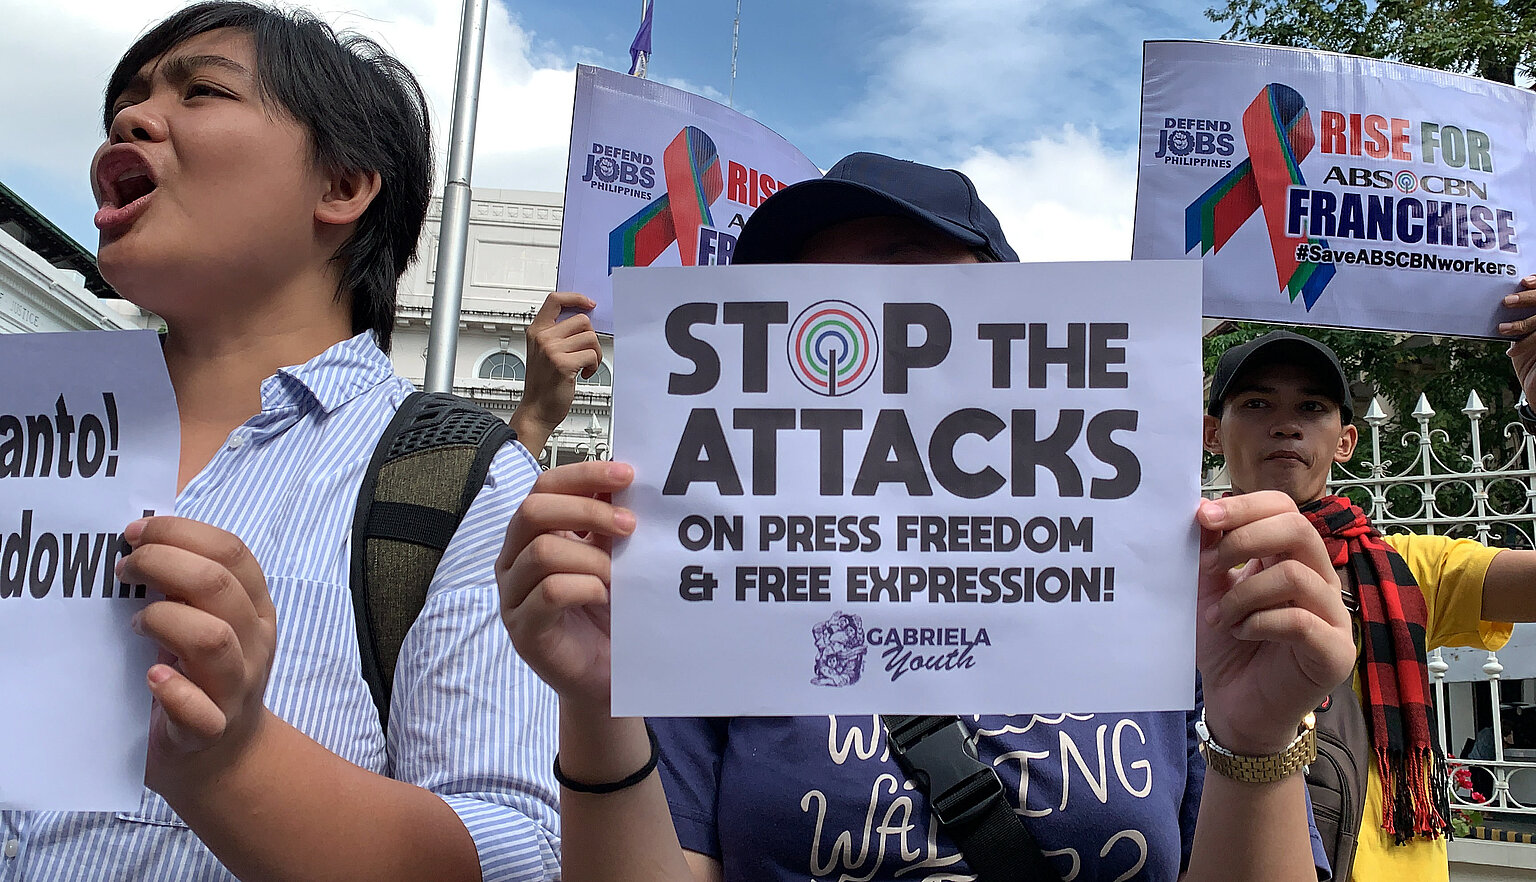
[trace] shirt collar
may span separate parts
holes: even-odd
[[[330,413],[370,389],[395,376],[392,363],[376,344],[370,330],[338,343],[301,365],[281,368],[262,384],[263,410],[295,402],[296,397],[305,393],[316,402],[325,413]]]

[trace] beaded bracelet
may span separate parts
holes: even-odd
[[[659,744],[655,734],[647,721],[646,729],[650,744],[650,755],[644,765],[637,771],[616,781],[596,784],[587,784],[575,781],[565,775],[560,766],[558,752],[553,763],[553,774],[558,783],[567,789],[578,793],[602,795],[624,790],[645,780],[656,768],[659,758]]]

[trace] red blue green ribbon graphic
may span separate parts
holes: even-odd
[[[1334,264],[1297,261],[1297,246],[1311,242],[1327,248],[1325,239],[1286,235],[1287,188],[1306,185],[1298,165],[1316,145],[1316,136],[1302,95],[1287,85],[1273,83],[1266,86],[1242,115],[1242,127],[1250,155],[1186,208],[1186,252],[1199,245],[1202,255],[1220,250],[1254,213],[1262,210],[1268,230],[1279,286],[1286,288],[1293,303],[1300,294],[1309,312],[1335,273]]]
[[[646,205],[610,233],[609,273],[618,266],[649,266],[672,242],[677,241],[682,264],[690,267],[697,263],[699,231],[703,227],[714,227],[710,207],[723,191],[723,179],[718,152],[711,138],[698,127],[688,126],[679,132],[663,153],[663,168],[667,192]]]

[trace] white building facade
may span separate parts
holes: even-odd
[[[0,183],[0,333],[20,333],[112,329],[141,327],[107,306],[91,289],[112,294],[95,269],[93,256],[14,193]]]
[[[56,268],[7,233],[0,232],[0,333],[18,333],[132,328],[138,326],[108,307],[85,287],[77,273]]]
[[[555,284],[563,210],[561,193],[475,188],[472,199],[453,391],[507,418],[521,397],[527,361],[526,329]],[[442,205],[440,197],[431,203],[417,262],[402,279],[391,357],[398,372],[420,386],[424,380]],[[547,464],[608,456],[612,397],[611,338],[603,337],[604,363],[595,377],[581,381],[569,416],[552,436],[542,460]]]

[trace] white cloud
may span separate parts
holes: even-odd
[[[976,147],[959,167],[972,178],[981,197],[997,215],[1010,242],[1024,261],[1113,260],[1129,259],[1136,177],[1135,148],[1121,150],[1105,147],[1095,129],[1084,133],[1068,124],[1058,131],[1000,151]]]
[[[883,149],[931,162],[960,156],[1022,255],[1039,259],[1127,256],[1135,167],[1131,151],[1106,146],[1084,113],[1104,112],[1112,91],[1079,74],[1115,49],[1091,40],[1061,40],[1072,21],[1113,19],[1118,30],[1134,26],[1135,11],[1111,15],[1103,0],[1066,0],[1066,13],[1039,0],[885,0],[893,28],[871,57],[871,78],[856,106],[829,114],[839,147]],[[0,157],[0,177],[24,180],[30,193],[42,189],[51,214],[86,242],[94,241],[85,168],[100,138],[100,92],[112,65],[137,35],[182,4],[174,0],[0,0],[0,83],[0,113],[13,134]],[[487,32],[473,181],[478,186],[560,191],[566,159],[575,61],[596,59],[594,49],[555,46],[524,29],[505,4],[492,3]],[[428,96],[441,158],[449,135],[461,4],[456,0],[308,0],[327,20],[377,38],[419,75]],[[1078,100],[1072,115],[1042,111]],[[675,81],[718,101],[719,91]]]
[[[491,4],[483,60],[472,180],[476,186],[542,190],[561,190],[565,171],[574,85],[574,62],[542,57],[532,49],[530,35],[509,16],[506,6]],[[335,21],[376,36],[417,74],[428,96],[441,161],[450,135],[461,4],[447,0],[413,3],[411,12],[390,23],[362,21],[342,14]]]
[[[909,154],[960,153],[975,145],[996,147],[1057,129],[1062,125],[1095,126],[1112,137],[1132,137],[1137,123],[1141,40],[1160,35],[1199,36],[1210,28],[1185,0],[1143,0],[1134,4],[1106,0],[870,0],[877,9],[876,40],[860,60],[866,78],[857,102],[827,127],[828,134],[848,140],[884,141]]]
[[[12,133],[6,147],[6,163],[28,165],[40,173],[64,176],[86,189],[88,160],[101,138],[100,110],[103,86],[118,56],[147,23],[176,7],[170,3],[66,3],[58,5],[9,0],[0,4],[0,19],[7,23],[0,31],[0,81],[7,85],[0,93],[0,118],[5,118]]]
[[[1051,50],[1034,25],[1043,0],[901,0],[884,4],[897,31],[881,40],[865,59],[869,76],[864,97],[833,129],[848,137],[875,135],[907,144],[922,144],[956,135],[975,143],[977,134],[993,131],[1018,116],[1026,84],[1043,80]]]
[[[0,0],[0,81],[8,84],[0,95],[0,115],[12,129],[2,165],[87,193],[86,168],[100,137],[100,93],[113,64],[138,34],[183,4],[161,0],[67,0],[47,4],[24,0]],[[492,4],[487,30],[473,180],[479,186],[557,190],[562,186],[570,121],[574,61],[534,52],[530,38],[501,4]],[[452,0],[324,0],[306,3],[334,25],[355,29],[380,41],[419,75],[428,96],[441,164],[450,129],[461,4]]]

